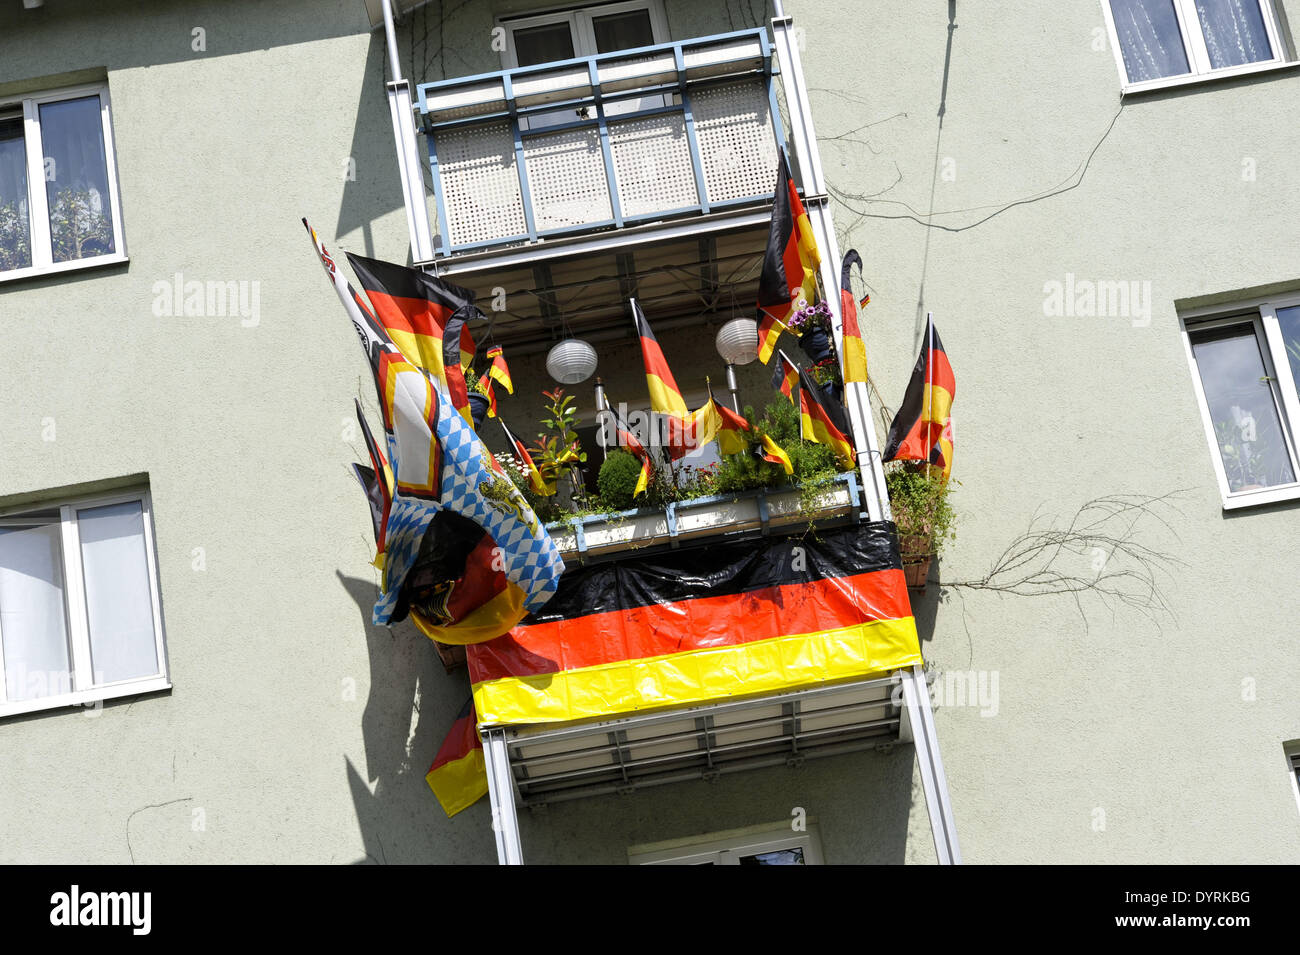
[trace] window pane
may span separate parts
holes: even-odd
[[[1192,334],[1191,341],[1230,491],[1249,490],[1293,482],[1295,477],[1283,436],[1280,417],[1253,326],[1240,325]]]
[[[1273,53],[1268,38],[1258,0],[1197,0],[1196,5],[1212,67],[1216,69],[1272,59]]]
[[[23,119],[22,115],[0,118],[0,272],[29,267],[31,263],[30,231],[26,161],[26,150]]]
[[[1112,12],[1129,81],[1133,83],[1169,76],[1189,73],[1189,65],[1172,0],[1111,0]]]
[[[55,519],[47,522],[34,522],[31,527],[0,526],[0,637],[3,643],[7,701],[11,702],[61,694],[71,690],[59,521]]]
[[[649,10],[635,10],[626,12],[596,17],[592,20],[598,54],[653,45],[654,41]]]
[[[798,847],[788,849],[743,856],[739,860],[739,864],[743,866],[784,865],[806,865],[803,849]]]
[[[1300,306],[1278,309],[1276,313],[1280,327],[1286,352],[1295,384],[1300,390]]]
[[[112,253],[115,249],[100,101],[98,95],[41,105],[39,110],[54,263]]]
[[[517,61],[520,67],[573,58],[575,55],[573,41],[569,23],[564,22],[514,30],[513,35]]]
[[[92,662],[96,683],[107,683],[159,674],[141,503],[133,502],[78,510],[78,522],[90,633]]]

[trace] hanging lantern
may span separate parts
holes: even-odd
[[[715,346],[720,356],[729,364],[746,365],[758,359],[759,346],[756,320],[748,318],[736,318],[724,324],[719,330],[715,339]]]
[[[575,338],[568,338],[555,345],[547,355],[546,368],[551,377],[559,383],[569,385],[583,382],[593,374],[597,366],[597,355],[595,350],[588,342]]]

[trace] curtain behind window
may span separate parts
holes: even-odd
[[[1111,0],[1112,12],[1129,81],[1133,83],[1191,72],[1172,0]]]
[[[1273,53],[1268,38],[1258,0],[1197,0],[1196,5],[1212,67],[1216,69],[1272,59]]]

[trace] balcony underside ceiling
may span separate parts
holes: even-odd
[[[734,317],[753,317],[768,227],[764,222],[717,231],[705,231],[641,244],[628,243],[597,251],[561,252],[518,264],[474,269],[464,262],[457,269],[439,269],[449,280],[472,289],[491,324],[492,341],[510,346],[513,355],[545,350],[569,334],[594,342],[632,338],[628,299],[634,297],[658,330],[686,323],[720,324]],[[482,329],[474,328],[475,338],[483,338]]]
[[[509,730],[506,743],[519,804],[529,806],[695,779],[711,779],[721,774],[766,766],[795,765],[805,759],[857,751],[912,740],[895,677],[884,677],[738,701],[592,723]]]

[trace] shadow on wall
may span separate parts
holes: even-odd
[[[496,859],[490,828],[490,811],[486,799],[448,821],[425,779],[429,765],[468,693],[462,675],[447,675],[426,638],[407,622],[390,629],[371,624],[371,611],[377,592],[373,582],[338,573],[339,582],[358,606],[369,656],[370,687],[362,718],[366,766],[357,767],[345,759],[345,770],[366,855],[357,864],[491,863]]]
[[[333,238],[349,236],[345,249],[370,257],[411,264],[411,257],[405,222],[405,209],[393,130],[385,90],[387,68],[384,36],[381,32],[372,33],[367,53],[359,101],[353,110],[355,125],[345,168],[339,215]],[[400,239],[400,246],[376,247],[373,226],[375,220],[394,212],[401,214],[400,232],[389,228],[388,233]],[[430,173],[422,152],[422,176],[428,189]],[[417,147],[424,149],[424,136],[417,136]],[[360,231],[360,241],[350,235]]]
[[[626,865],[629,847],[674,839],[689,839],[734,829],[793,821],[795,811],[803,808],[818,833],[826,864],[901,864],[906,861],[909,818],[914,803],[923,807],[923,797],[913,789],[914,748],[901,745],[884,752],[869,751],[810,760],[799,767],[776,767],[725,775],[715,782],[694,781],[649,788],[627,795],[609,795],[558,803],[541,810],[520,810],[520,825],[524,859],[528,863]]]

